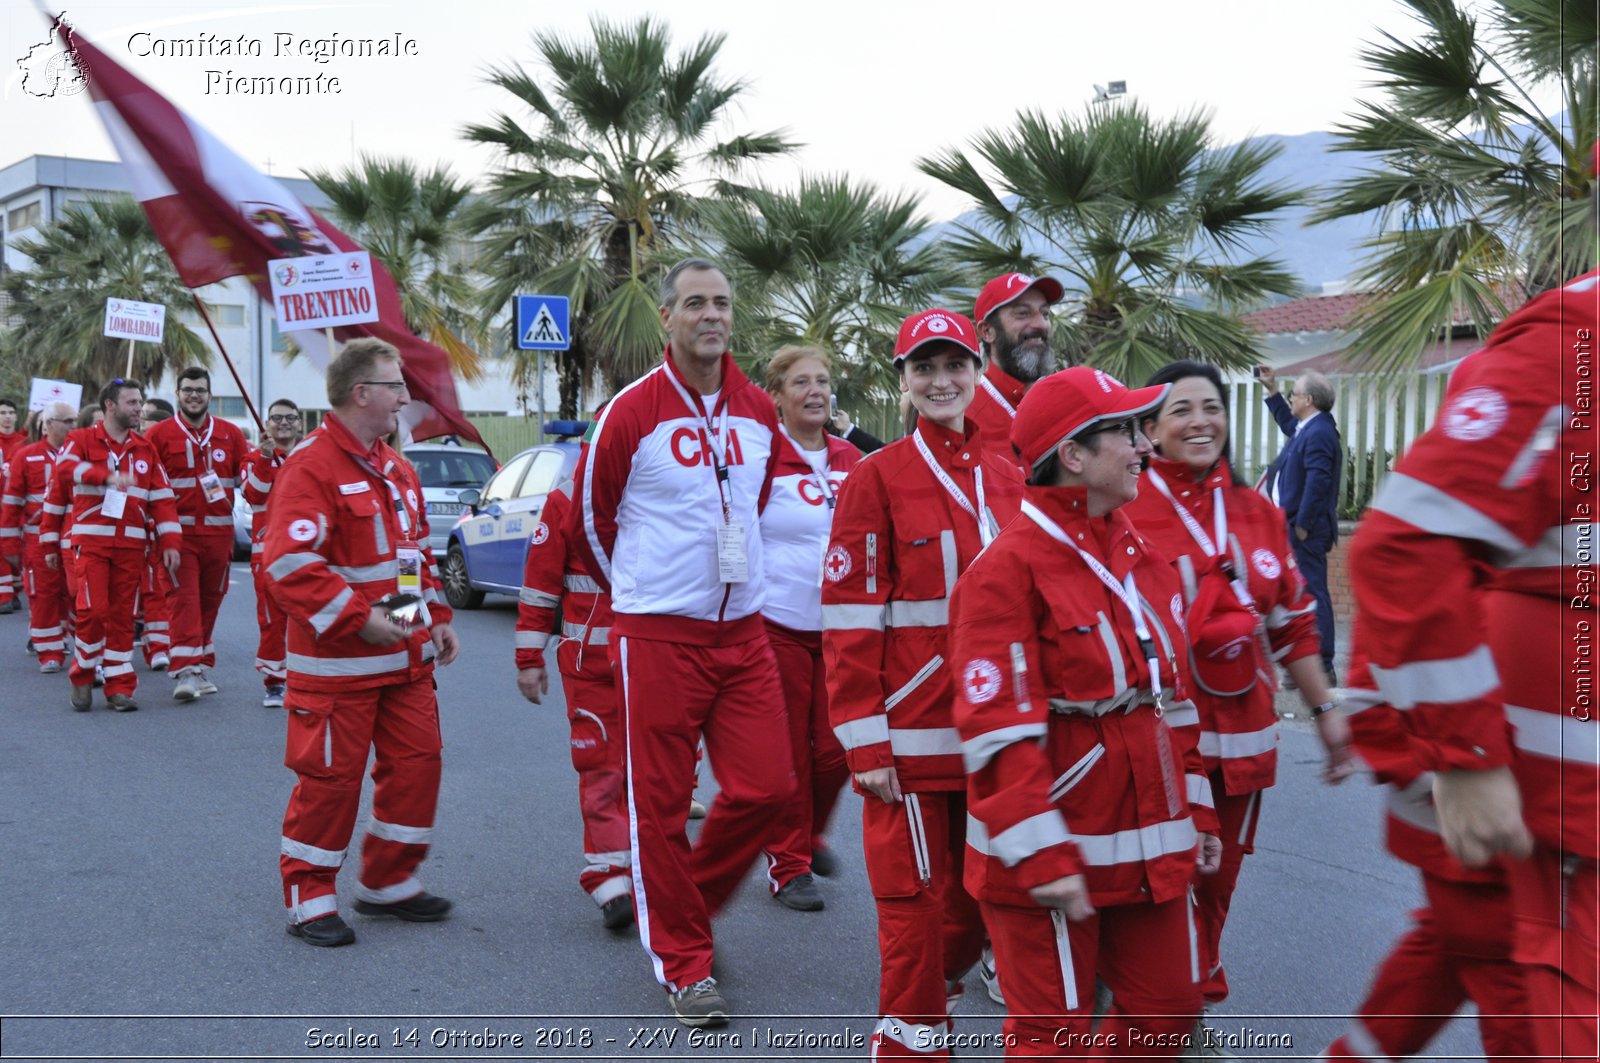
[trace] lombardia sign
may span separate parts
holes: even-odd
[[[163,341],[165,309],[164,305],[109,298],[106,302],[103,335],[114,338],[122,338],[155,343]]]
[[[274,260],[269,268],[274,307],[280,330],[285,332],[333,327],[379,320],[368,252],[353,252],[337,254]]]

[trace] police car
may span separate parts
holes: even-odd
[[[447,601],[456,609],[476,609],[482,604],[486,591],[516,596],[521,589],[527,553],[548,493],[570,477],[577,462],[582,433],[588,428],[587,422],[553,421],[545,423],[546,434],[562,437],[557,441],[526,449],[509,460],[477,490],[462,491],[456,499],[467,508],[448,533],[448,542],[443,552],[435,551]]]
[[[442,557],[449,541],[449,532],[457,517],[469,508],[461,502],[461,495],[482,485],[497,470],[494,460],[484,451],[449,442],[407,445],[403,455],[416,471],[421,485],[430,527],[429,545],[437,558]]]

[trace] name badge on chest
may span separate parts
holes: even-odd
[[[422,552],[418,544],[414,542],[404,541],[399,544],[396,553],[398,565],[398,592],[421,595],[422,586],[421,577]]]
[[[208,503],[218,503],[226,500],[226,494],[220,479],[214,471],[207,469],[198,476],[198,484],[203,490]]]
[[[721,582],[734,584],[747,582],[749,578],[749,569],[745,531],[747,527],[741,522],[724,522],[716,524],[718,564],[719,578]]]
[[[124,516],[127,498],[126,492],[119,488],[107,487],[100,508],[101,515],[111,520],[119,520]]]

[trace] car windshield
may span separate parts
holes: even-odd
[[[486,453],[471,450],[451,451],[429,451],[409,451],[406,456],[416,470],[424,488],[452,488],[475,487],[482,485],[495,471],[495,463]]]

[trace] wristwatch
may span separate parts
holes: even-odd
[[[1338,707],[1338,702],[1331,700],[1310,708],[1310,717],[1314,720],[1324,714]]]

